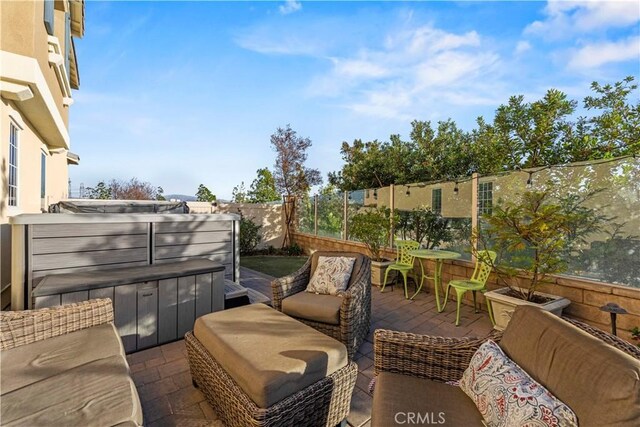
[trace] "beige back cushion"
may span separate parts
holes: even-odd
[[[319,258],[320,256],[333,257],[356,257],[351,276],[348,283],[347,288],[351,286],[355,279],[358,275],[363,265],[365,255],[355,252],[343,252],[321,251],[317,251],[312,254],[311,259],[311,266],[310,277],[312,277],[317,267]]]
[[[581,427],[610,425],[623,426],[638,426],[640,421],[640,361],[609,345],[552,314],[531,306],[521,306],[516,309],[500,343],[505,353],[535,379],[574,411]]]

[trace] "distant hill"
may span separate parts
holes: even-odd
[[[196,201],[197,198],[195,196],[180,194],[166,194],[164,196],[167,201],[169,201],[173,199],[183,201]]]

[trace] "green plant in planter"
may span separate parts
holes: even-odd
[[[382,249],[389,244],[391,229],[391,220],[397,221],[397,214],[391,212],[389,208],[379,207],[381,208],[363,210],[355,214],[351,219],[349,226],[349,236],[365,244],[373,261],[383,261],[382,253]]]
[[[454,236],[449,228],[449,221],[426,206],[421,206],[409,211],[402,211],[398,213],[399,218],[396,228],[404,240],[411,239],[423,244],[427,249],[431,249],[445,242],[451,242]]]
[[[585,236],[600,230],[600,225],[605,218],[582,204],[595,193],[584,196],[569,195],[555,198],[548,189],[542,191],[528,191],[522,194],[519,201],[511,201],[494,206],[492,214],[482,215],[483,225],[481,233],[474,231],[474,237],[478,239],[480,248],[493,250],[498,253],[498,262],[493,265],[499,277],[510,290],[511,296],[534,302],[544,302],[544,298],[535,294],[538,287],[547,280],[548,275],[566,272],[569,257],[574,250],[585,241]],[[529,279],[528,285],[523,288],[514,286],[512,280],[506,281],[505,277],[513,278],[524,273]]]

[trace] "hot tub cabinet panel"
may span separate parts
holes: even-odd
[[[239,282],[239,216],[230,214],[76,214],[56,213],[52,214],[23,214],[11,218],[12,230],[12,309],[16,310],[36,307],[33,291],[43,278],[50,275],[171,263],[205,258],[218,263],[224,267],[223,279]],[[209,309],[207,304],[194,307],[195,312],[201,313]],[[106,291],[89,290],[89,294],[97,296]],[[64,296],[68,299],[81,299],[80,294]],[[162,299],[160,290],[157,298]],[[42,298],[40,304],[46,304]]]

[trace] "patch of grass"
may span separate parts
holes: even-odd
[[[240,256],[240,265],[247,268],[266,274],[270,275],[277,278],[285,276],[298,270],[307,261],[308,257],[304,256],[300,257],[288,256]]]

